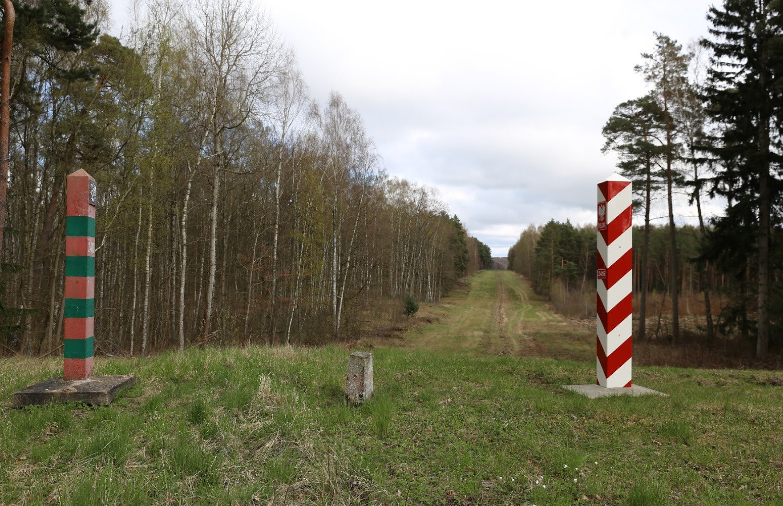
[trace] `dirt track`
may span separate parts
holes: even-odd
[[[427,309],[419,318],[435,323],[420,326],[408,333],[404,343],[408,346],[436,351],[463,351],[479,354],[508,355],[529,355],[588,360],[594,355],[593,331],[553,313],[545,301],[535,295],[525,279],[510,271],[484,271],[471,278],[469,287],[454,293],[442,305]]]

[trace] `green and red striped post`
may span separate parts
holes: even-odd
[[[65,313],[64,318],[64,380],[86,379],[92,377],[94,358],[94,312],[96,209],[97,189],[95,180],[85,171],[81,169],[67,176],[66,221]]]

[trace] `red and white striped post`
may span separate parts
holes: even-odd
[[[609,388],[632,387],[632,196],[631,181],[617,174],[612,174],[608,179],[598,184],[597,273],[597,385]]]
[[[88,379],[92,376],[94,360],[94,296],[96,209],[97,190],[95,181],[85,170],[79,170],[67,176],[66,221],[66,252],[64,318],[64,380]]]

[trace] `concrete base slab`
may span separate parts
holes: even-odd
[[[13,394],[13,406],[18,408],[28,405],[40,405],[55,402],[69,402],[84,403],[92,405],[110,405],[117,392],[121,388],[132,385],[135,381],[135,375],[114,375],[112,376],[98,376],[80,380],[65,380],[61,378],[53,378],[38,384],[30,386]]]
[[[612,388],[608,388],[593,384],[586,385],[564,385],[562,388],[573,391],[586,396],[592,399],[602,397],[625,395],[635,396],[650,395],[658,395],[668,397],[668,395],[654,390],[637,385],[633,385],[630,387]]]

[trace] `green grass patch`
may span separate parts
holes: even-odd
[[[671,397],[609,398],[592,400],[561,389],[560,385],[592,381],[593,364],[548,359],[391,349],[374,349],[376,395],[361,407],[348,407],[341,396],[349,349],[332,347],[321,349],[204,349],[137,360],[104,359],[99,362],[125,373],[133,368],[139,379],[135,388],[121,393],[110,408],[90,408],[58,405],[11,410],[10,393],[22,385],[9,379],[29,364],[21,358],[0,362],[0,438],[0,503],[40,503],[79,504],[88,496],[97,504],[241,503],[264,502],[314,504],[338,503],[443,504],[452,501],[487,504],[667,504],[675,498],[685,504],[772,504],[782,499],[779,419],[783,413],[783,399],[769,372],[636,368],[636,382],[667,393]],[[41,381],[57,369],[54,359],[28,382]]]
[[[502,348],[467,333],[497,325],[497,277],[481,275],[460,298],[451,299],[433,335],[425,327],[407,341],[414,349],[374,348],[375,396],[359,407],[347,406],[342,393],[350,348],[336,346],[317,349],[269,348],[198,349],[133,360],[98,358],[96,374],[137,374],[137,385],[120,393],[110,408],[56,405],[11,409],[11,393],[28,385],[60,374],[61,358],[0,360],[0,504],[646,504],[783,504],[782,446],[783,399],[778,372],[703,370],[635,367],[634,382],[667,393],[669,397],[617,397],[592,400],[562,389],[561,385],[594,382],[594,363],[493,353]],[[549,318],[521,287],[505,279],[506,316],[530,313],[537,321]],[[533,321],[520,316],[522,328]]]

